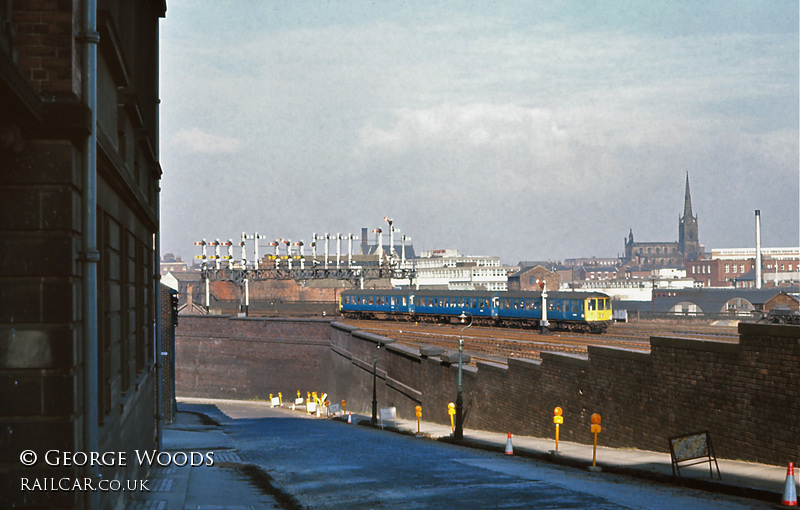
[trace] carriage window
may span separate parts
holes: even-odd
[[[557,311],[561,311],[561,302],[559,301],[557,302],[556,303],[556,309]]]
[[[555,304],[552,300],[547,303],[548,309],[548,311],[553,311],[555,308]]]
[[[402,306],[407,306],[407,297],[403,296],[402,299]]]
[[[369,296],[368,300],[368,304],[371,305],[373,304],[373,300],[374,300],[373,296]]]
[[[576,300],[573,300],[571,306],[572,312],[577,313],[580,311],[580,301]]]

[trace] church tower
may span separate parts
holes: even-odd
[[[697,217],[692,215],[692,211],[688,171],[686,177],[686,182],[684,208],[683,216],[679,218],[679,248],[683,255],[685,261],[695,260],[700,254],[700,246],[698,234],[698,226]]]

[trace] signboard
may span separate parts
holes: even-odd
[[[280,406],[280,401],[279,397],[273,397],[271,400],[271,405],[272,407],[276,407]]]
[[[340,412],[341,412],[341,405],[337,403],[329,405],[329,409],[330,413],[334,414],[334,415]]]
[[[709,462],[709,467],[710,475],[713,479],[713,466],[716,465],[717,475],[721,478],[718,463],[712,445],[710,436],[708,431],[702,431],[680,436],[676,436],[669,439],[670,450],[672,462],[673,476],[677,475],[680,481],[681,477],[680,468],[702,463]]]
[[[396,407],[391,407],[389,408],[384,408],[380,409],[380,425],[382,428],[385,426],[385,422],[392,422],[392,427],[396,418]]]

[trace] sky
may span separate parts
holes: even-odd
[[[619,256],[631,228],[636,241],[677,241],[687,172],[701,241],[707,249],[755,247],[754,210],[761,210],[763,247],[799,246],[799,212],[798,2],[793,0],[644,1],[636,0],[578,1],[322,1],[170,0],[160,25],[161,249],[187,260],[200,253],[194,242],[204,238],[239,241],[242,232],[265,235],[258,252],[265,254],[272,239],[303,240],[309,255],[312,234],[360,234],[362,227],[386,229],[387,216],[417,250],[456,249],[466,255],[496,255],[506,264],[535,260]]]

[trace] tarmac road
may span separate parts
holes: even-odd
[[[203,412],[218,421],[240,461],[257,467],[264,476],[262,481],[276,487],[284,508],[518,508],[564,509],[571,508],[621,509],[720,509],[771,508],[761,502],[656,483],[607,473],[595,474],[583,470],[555,465],[530,459],[477,450],[336,421],[308,418],[304,414],[255,402],[214,401],[214,406],[200,403],[180,404],[183,410]]]

